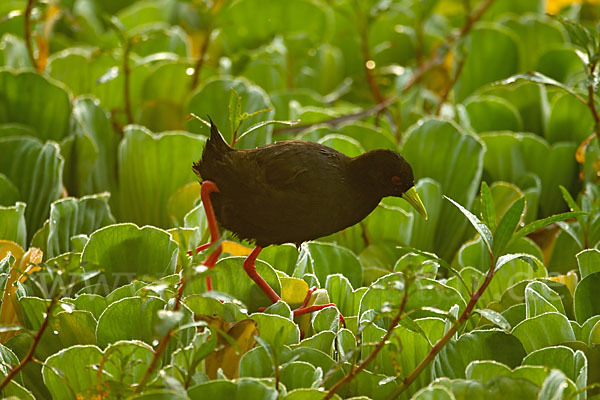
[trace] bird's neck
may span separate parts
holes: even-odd
[[[371,197],[379,196],[379,200],[384,196],[380,194],[380,189],[378,186],[376,181],[373,176],[373,155],[371,152],[367,152],[351,159],[348,165],[348,176],[349,180],[355,187],[357,186],[361,188],[365,193],[369,193]]]
[[[366,216],[376,207],[384,196],[374,179],[372,172],[373,166],[371,154],[367,152],[351,159],[348,165],[348,179],[353,189],[355,202],[354,203],[357,208],[356,213]]]

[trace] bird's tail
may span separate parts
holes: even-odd
[[[201,160],[193,163],[193,170],[195,174],[202,178],[203,172],[203,163],[211,159],[213,160],[217,160],[221,158],[222,154],[233,150],[226,142],[210,117],[208,117],[211,125],[211,134],[205,145]]]
[[[210,117],[208,117],[211,124],[211,134],[206,144],[206,147],[212,147],[220,153],[231,151],[231,147],[227,144],[216,126]]]

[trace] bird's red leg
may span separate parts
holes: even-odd
[[[332,307],[337,306],[332,303],[326,304],[307,306],[309,300],[312,294],[317,288],[313,288],[309,289],[306,297],[301,307],[297,309],[293,310],[294,317],[314,312],[328,307]],[[340,312],[339,319],[343,326],[345,326],[345,320]]]
[[[188,251],[188,255],[192,255],[208,248],[214,243],[220,239],[220,236],[214,211],[210,198],[210,194],[214,192],[219,192],[219,189],[215,183],[209,180],[202,182],[201,191],[201,197],[206,215],[211,238],[209,243],[202,245],[191,251]],[[222,251],[221,245],[212,252],[201,264],[210,269],[215,265]],[[207,290],[212,290],[212,284],[211,277],[207,275],[206,280]]]
[[[264,279],[260,276],[256,270],[255,262],[258,255],[263,248],[257,245],[246,259],[243,264],[244,269],[248,275],[261,289],[269,298],[274,304],[281,299],[279,295],[274,291]]]

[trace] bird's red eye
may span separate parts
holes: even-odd
[[[402,181],[400,177],[396,176],[393,176],[392,179],[392,183],[395,185],[400,185]]]

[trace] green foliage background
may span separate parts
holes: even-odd
[[[0,355],[3,396],[46,399],[117,398],[169,399],[232,398],[299,400],[321,398],[369,355],[387,331],[391,334],[377,355],[331,395],[343,398],[528,399],[597,398],[600,381],[600,265],[599,158],[596,66],[600,56],[597,26],[600,10],[596,2],[564,2],[533,0],[48,0],[44,1],[4,0],[0,5],[0,251]],[[230,243],[212,273],[215,291],[207,292],[200,263],[206,254],[187,258],[186,252],[209,239],[192,164],[201,154],[209,128],[191,115],[210,116],[235,148],[250,148],[285,139],[315,140],[352,156],[380,147],[398,151],[411,163],[430,219],[425,221],[402,200],[388,197],[362,223],[297,249],[291,245],[266,248],[257,261],[258,270],[285,301],[272,305],[242,270],[244,249]],[[291,310],[301,303],[309,286],[317,286],[316,304],[334,302],[347,321],[344,327],[332,307],[294,320]],[[183,272],[188,282],[177,307],[177,286]],[[484,284],[480,298],[472,296]]]

